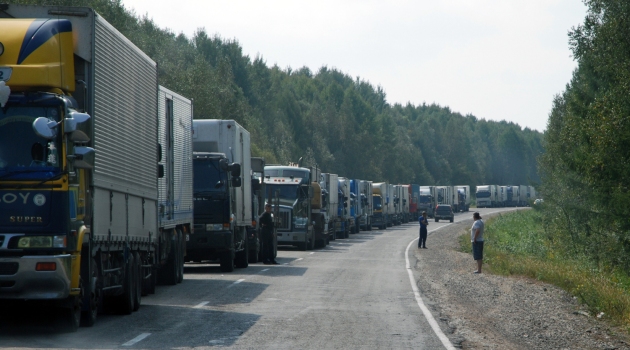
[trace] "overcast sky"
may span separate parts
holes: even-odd
[[[205,0],[123,0],[124,6],[140,15],[146,14],[159,26],[191,37],[198,28],[205,28],[209,35],[217,34],[226,39],[236,39],[252,59],[259,55],[271,66],[297,69],[307,65],[315,74],[321,66],[337,69],[355,78],[360,78],[384,89],[389,103],[438,104],[465,115],[470,113],[480,119],[512,121],[524,127],[544,131],[554,96],[564,90],[576,65],[568,46],[568,31],[583,22],[587,9],[581,0],[361,0],[235,0],[227,1]]]

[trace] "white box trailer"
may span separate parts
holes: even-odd
[[[457,197],[457,211],[465,212],[469,211],[469,208],[471,203],[471,199],[470,186],[468,185],[456,185],[454,190]]]
[[[329,236],[332,240],[336,239],[336,231],[341,229],[341,218],[338,211],[339,206],[338,183],[338,174],[322,173],[320,176],[320,185],[323,191],[325,189],[325,200],[326,204],[323,209],[323,211],[327,220]]]
[[[497,185],[477,185],[476,188],[476,199],[478,208],[489,207],[494,207],[498,206],[498,202],[499,192]]]
[[[371,231],[371,218],[373,215],[373,187],[372,189],[373,184],[372,181],[360,180],[359,185],[359,199],[361,202],[362,210],[362,214],[360,218],[360,226],[365,230]]]

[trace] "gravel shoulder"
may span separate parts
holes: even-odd
[[[630,338],[601,319],[588,314],[573,297],[559,288],[527,278],[498,276],[486,273],[472,274],[476,266],[471,254],[459,251],[458,236],[469,232],[473,220],[465,220],[429,233],[427,241],[428,249],[413,249],[418,288],[425,302],[454,346],[463,349],[630,349]]]

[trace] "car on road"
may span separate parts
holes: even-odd
[[[454,213],[453,213],[451,205],[445,204],[439,204],[436,206],[435,217],[435,222],[439,222],[440,219],[449,219],[451,223],[452,222],[454,221]]]

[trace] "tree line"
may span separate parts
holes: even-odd
[[[618,0],[587,0],[588,11],[584,23],[572,29],[569,34],[570,46],[578,65],[570,82],[563,93],[555,97],[545,136],[546,153],[541,157],[540,166],[547,210],[546,220],[549,224],[550,242],[562,242],[570,247],[569,254],[584,256],[590,259],[599,267],[628,275],[630,268],[630,45],[628,34],[630,30],[630,2]]]
[[[423,185],[536,184],[540,181],[537,170],[537,159],[543,152],[543,134],[509,122],[486,121],[471,115],[462,115],[437,104],[389,104],[384,89],[358,77],[354,78],[336,68],[322,67],[315,71],[305,67],[297,69],[269,66],[262,56],[250,57],[244,54],[239,42],[210,35],[201,27],[190,37],[161,28],[146,15],[139,15],[125,8],[120,0],[16,0],[9,3],[88,6],[94,9],[149,56],[158,63],[160,84],[194,100],[194,119],[235,119],[251,133],[252,155],[265,157],[267,163],[286,164],[302,158],[305,165],[316,165],[325,171],[348,177],[395,183],[415,183]]]

